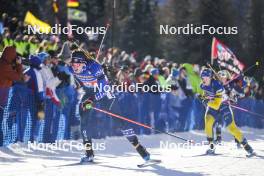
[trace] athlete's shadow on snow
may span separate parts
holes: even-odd
[[[58,151],[54,153],[48,152],[50,151],[36,150],[30,150],[32,151],[23,150],[23,153],[16,152],[11,148],[5,147],[1,147],[1,152],[5,153],[12,156],[16,157],[16,159],[11,159],[12,162],[24,162],[23,160],[27,158],[39,158],[53,160],[58,160],[71,161],[78,160],[79,162],[79,157],[81,156],[81,152],[79,153],[73,153],[65,151]],[[7,158],[6,160],[0,160],[0,162],[9,162]]]
[[[260,155],[254,156],[249,158],[241,156],[233,156],[225,155],[221,155],[221,157],[233,158],[244,159],[264,159],[264,156]]]
[[[175,176],[173,175],[182,176],[200,176],[203,174],[191,172],[185,172],[169,169],[168,169],[159,165],[156,165],[151,167],[155,169],[153,172],[159,175],[164,176],[162,175],[167,176]]]
[[[3,165],[8,165],[8,163],[12,163],[16,162],[19,163],[17,162],[24,163],[26,162],[22,160],[24,159],[18,158],[12,158],[0,157],[0,166]]]
[[[264,159],[264,156],[260,155],[254,156],[250,158],[248,158],[245,156],[233,156],[222,154],[216,154],[209,156],[211,155],[204,154],[200,154],[198,155],[184,156],[187,158],[202,157],[216,157],[220,156],[219,157],[231,158],[235,159],[233,158],[242,159]]]
[[[100,164],[100,166],[115,169],[127,170],[139,172],[152,172],[160,176],[176,176],[174,175],[181,176],[202,176],[202,174],[198,173],[190,172],[176,171],[178,170],[169,169],[159,165],[151,166],[147,166],[149,167],[142,169],[143,168],[139,169],[126,168],[115,166],[104,165]],[[150,169],[146,169],[149,168],[154,168],[155,170]]]

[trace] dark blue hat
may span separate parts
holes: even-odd
[[[41,61],[39,57],[35,55],[30,55],[29,57],[30,63],[32,67],[40,69],[42,61],[41,63]]]
[[[208,77],[212,77],[213,75],[212,70],[207,68],[203,69],[201,72],[201,76],[200,74],[201,78]]]
[[[84,53],[85,52],[79,51],[74,51],[71,56],[72,60],[71,62],[74,63],[86,63],[87,59],[88,59]]]

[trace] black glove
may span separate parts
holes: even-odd
[[[91,110],[93,105],[93,99],[95,98],[91,97],[87,99],[82,102],[81,105],[83,111]]]
[[[207,105],[209,101],[209,99],[202,99],[202,101],[201,101],[204,106],[208,106]]]
[[[204,106],[207,106],[207,104],[209,101],[210,100],[205,97],[199,94],[198,93],[197,97],[201,102]]]

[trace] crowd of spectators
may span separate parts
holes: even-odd
[[[10,18],[7,14],[3,14],[0,22],[2,26],[0,33],[0,52],[2,52],[0,62],[0,89],[9,88],[15,84],[21,84],[25,86],[34,93],[34,99],[37,109],[36,114],[40,119],[44,118],[42,112],[44,108],[43,103],[45,99],[50,99],[55,105],[60,106],[62,102],[56,93],[56,89],[67,87],[78,88],[69,70],[71,52],[79,47],[85,50],[90,51],[86,44],[82,43],[78,46],[69,41],[62,43],[57,36],[41,35],[29,35],[25,33],[25,24],[15,17]],[[129,85],[139,83],[150,85],[159,85],[163,87],[171,86],[170,98],[166,97],[161,93],[150,92],[150,97],[146,97],[135,103],[141,104],[143,108],[148,109],[141,115],[147,117],[151,111],[154,119],[159,119],[163,100],[167,98],[170,110],[177,111],[184,104],[184,100],[188,101],[200,91],[196,81],[199,80],[199,73],[202,67],[196,64],[182,64],[164,59],[148,55],[143,58],[139,58],[136,52],[128,53],[118,48],[104,48],[100,54],[98,61],[102,64],[112,84],[122,84]],[[264,100],[264,89],[262,84],[260,84],[251,77],[245,77],[248,87],[245,92],[248,97]],[[132,93],[126,96],[140,96]],[[151,118],[146,123],[152,124]],[[96,52],[91,51],[91,54],[96,55]],[[127,111],[131,110],[132,104]]]
[[[184,65],[182,64],[148,55],[143,58],[139,58],[136,52],[128,53],[117,48],[109,48],[100,53],[99,60],[106,67],[111,70],[111,79],[120,83],[125,82],[129,84],[136,82],[143,82],[147,81],[148,84],[153,84],[158,83],[164,87],[169,83],[175,84],[174,88],[177,88],[178,92],[183,96],[191,96],[198,92],[192,86],[188,77],[190,73]],[[26,26],[24,22],[19,20],[15,17],[10,17],[5,13],[3,13],[1,22],[2,26],[0,38],[1,39],[0,48],[0,52],[2,52],[5,46],[15,46],[17,55],[26,58],[23,63],[29,62],[37,68],[34,58],[30,58],[30,55],[39,55],[41,62],[44,66],[42,70],[47,70],[47,67],[53,69],[59,64],[69,64],[70,52],[77,47],[73,46],[71,42],[62,43],[57,36],[46,35],[44,34],[40,35],[34,34],[29,35],[26,31]],[[263,85],[261,85],[252,78],[248,77],[246,79],[249,84],[250,88],[247,93],[248,96],[252,96],[258,99],[263,99]],[[202,66],[197,65],[193,65],[193,72],[198,75]],[[85,43],[81,43],[80,45],[84,50],[90,50]],[[50,82],[45,80],[44,80],[44,82]],[[48,79],[46,76],[44,79]]]

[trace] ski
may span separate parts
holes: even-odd
[[[212,154],[202,153],[204,154],[192,155],[181,155],[183,156],[180,156],[185,158],[186,156],[186,158],[197,157],[211,156],[220,156],[223,154],[216,153]]]
[[[137,167],[142,168],[149,166],[155,165],[161,163],[161,160],[157,160],[151,159],[142,164],[137,165]]]
[[[247,154],[246,157],[249,158],[257,158],[264,159],[264,156],[260,155],[256,154],[258,153],[253,152],[252,154]]]

